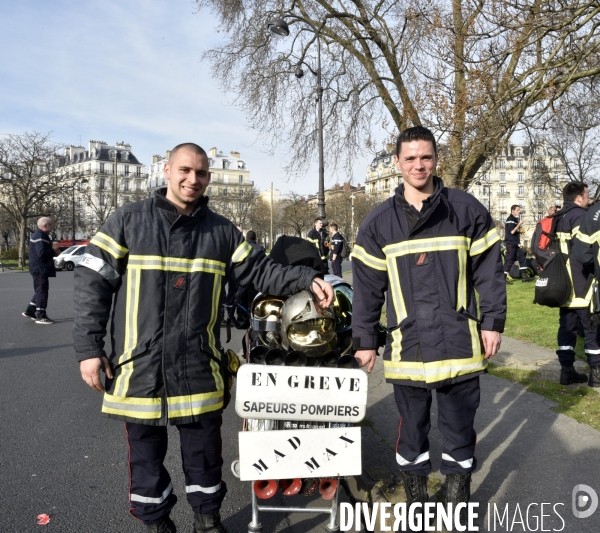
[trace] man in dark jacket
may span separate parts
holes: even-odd
[[[327,250],[328,244],[327,240],[328,232],[323,226],[323,218],[317,217],[314,221],[314,227],[307,234],[307,239],[315,245],[319,251],[320,256],[324,266],[325,273],[329,273],[328,264],[328,254]]]
[[[406,489],[409,504],[428,502],[427,477],[431,469],[428,438],[432,390],[436,390],[439,413],[438,426],[444,437],[441,472],[446,475],[448,502],[455,504],[469,501],[471,472],[476,469],[474,420],[479,401],[479,376],[487,370],[487,360],[498,352],[506,314],[506,291],[501,262],[499,237],[489,213],[471,194],[455,189],[445,188],[441,180],[433,174],[437,164],[437,151],[434,137],[427,128],[415,127],[403,131],[397,140],[395,163],[405,182],[396,189],[395,195],[375,208],[361,225],[353,252],[353,300],[352,335],[356,356],[370,371],[375,363],[378,344],[378,325],[387,290],[387,343],[383,354],[385,379],[393,384],[400,420],[396,457]],[[479,318],[477,312],[475,289],[479,295]]]
[[[218,513],[227,489],[221,475],[221,433],[222,413],[228,393],[228,363],[220,345],[219,309],[226,280],[231,279],[243,286],[253,285],[262,292],[277,295],[292,294],[304,289],[311,289],[322,306],[330,306],[333,300],[333,289],[308,267],[284,268],[244,241],[243,236],[229,220],[211,211],[204,193],[210,180],[208,157],[203,149],[191,142],[174,147],[164,171],[169,186],[157,192],[153,198],[121,207],[109,219],[88,245],[85,256],[75,271],[74,344],[83,380],[95,390],[105,391],[102,410],[108,416],[125,421],[129,452],[130,490],[130,513],[145,523],[149,532],[174,533],[176,528],[169,515],[177,500],[168,473],[163,464],[167,449],[167,425],[175,425],[179,430],[187,499],[195,513],[194,531],[209,533],[225,532]],[[112,318],[110,354],[105,353],[104,342],[108,320]],[[105,385],[100,378],[101,368],[106,374]]]
[[[511,283],[508,279],[509,274],[512,266],[515,261],[519,261],[519,269],[522,276],[526,276],[526,254],[520,246],[520,232],[524,221],[519,219],[520,213],[520,206],[516,205],[511,205],[511,213],[508,217],[505,223],[505,239],[506,253],[504,267],[505,278],[507,283]]]
[[[337,224],[329,224],[333,234],[330,241],[330,257],[332,264],[332,271],[335,276],[342,277],[342,259],[341,254],[343,246],[344,241],[342,235],[338,232],[338,228]]]
[[[48,300],[49,284],[48,277],[56,277],[56,272],[54,262],[54,257],[60,253],[58,248],[53,247],[49,233],[52,229],[52,220],[48,217],[41,217],[37,223],[38,228],[32,235],[30,239],[29,258],[29,270],[33,278],[33,283],[35,292],[26,310],[22,314],[23,316],[34,320],[36,324],[51,325],[56,323],[48,317],[46,312]]]
[[[570,182],[563,189],[563,207],[552,216],[558,218],[556,230],[562,252],[568,256],[567,267],[572,282],[571,295],[568,300],[559,310],[559,325],[557,337],[558,350],[556,351],[561,366],[560,383],[564,385],[588,382],[589,386],[600,387],[600,376],[598,370],[600,359],[599,329],[589,329],[589,309],[591,297],[591,281],[593,273],[593,262],[583,264],[574,252],[574,238],[579,236],[581,226],[585,217],[589,198],[587,186],[580,182]],[[591,370],[589,377],[574,370],[575,348],[579,323],[583,326],[585,355]]]

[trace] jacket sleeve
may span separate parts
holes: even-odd
[[[500,250],[500,238],[490,215],[483,207],[474,211],[475,220],[472,225],[471,243],[469,253],[471,263],[474,287],[479,295],[479,305],[482,330],[503,332],[505,324],[507,307],[506,298],[506,284],[502,266]]]
[[[578,261],[584,264],[592,264],[594,261],[594,245],[597,246],[600,240],[600,205],[596,205],[588,210],[584,218],[574,239],[573,252]]]
[[[312,280],[316,277],[322,277],[317,271],[305,266],[289,266],[285,267],[275,262],[258,246],[254,247],[245,241],[238,231],[232,233],[231,266],[231,274],[236,283],[245,287],[252,287],[261,292],[276,296],[291,295],[306,289],[310,290]]]
[[[124,236],[122,212],[116,211],[96,234],[87,247],[82,261],[75,270],[74,305],[74,324],[73,333],[74,347],[78,361],[105,355],[104,342],[114,294],[121,284],[121,278],[127,267],[128,251]]]
[[[368,225],[364,224],[359,230],[352,254],[353,294],[353,301],[352,332],[354,349],[378,349],[378,336],[377,327],[380,321],[381,312],[385,299],[385,295],[388,285],[388,275],[386,258],[376,238],[376,219]]]

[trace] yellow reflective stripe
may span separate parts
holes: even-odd
[[[99,247],[109,253],[118,260],[126,256],[129,251],[128,249],[120,245],[113,239],[108,235],[101,232],[97,232],[90,242],[95,245]]]
[[[249,255],[253,248],[245,241],[241,243],[233,254],[232,259],[232,263],[236,263],[241,262]]]
[[[580,232],[578,232],[577,238],[581,241],[587,244],[591,245],[599,241],[600,239],[600,230],[591,235],[588,235],[584,233]]]
[[[161,398],[149,398],[121,397],[105,393],[103,400],[102,412],[106,413],[120,415],[140,419],[157,419],[161,417]]]
[[[133,360],[128,361],[137,345],[138,337],[138,314],[141,271],[134,268],[128,268],[127,275],[127,288],[125,318],[125,329],[123,353],[119,358],[120,369],[119,374],[116,380],[114,389],[116,397],[125,397],[128,390],[129,381],[133,372],[134,362]]]
[[[221,289],[221,278],[216,276],[214,278],[212,297],[211,315],[208,327],[208,332],[209,346],[214,356],[219,360],[221,360],[221,352],[218,350],[214,334],[214,328],[219,314],[219,310],[218,306]],[[224,386],[219,364],[211,357],[210,364],[217,391],[222,391]]]
[[[191,395],[172,397],[167,397],[168,413],[168,418],[185,417],[199,415],[221,409],[223,406],[223,390],[211,392]]]
[[[215,260],[200,258],[191,259],[171,257],[136,255],[129,255],[128,268],[137,268],[143,270],[158,270],[182,272],[204,272],[216,274],[224,276],[226,272],[226,264]]]
[[[483,237],[475,241],[471,244],[470,253],[471,257],[482,253],[491,247],[501,239],[497,231],[494,227]]]
[[[470,238],[459,236],[451,236],[449,237],[438,237],[405,241],[384,247],[383,250],[387,257],[398,257],[409,254],[413,254],[437,251],[463,250],[469,250]]]
[[[475,357],[464,359],[454,359],[424,363],[416,362],[400,362],[384,361],[384,374],[387,379],[421,381],[428,383],[433,383],[480,371],[487,367],[487,361],[480,355]]]
[[[367,253],[365,249],[361,245],[355,244],[351,255],[353,259],[358,259],[362,262],[367,266],[376,270],[385,271],[387,270],[386,261],[377,257]]]
[[[388,268],[392,275],[388,277],[389,283],[391,290],[392,302],[396,316],[396,324],[400,324],[407,316],[406,305],[402,293],[400,282],[400,277],[398,271],[397,261],[391,258],[388,262]],[[401,361],[402,339],[402,333],[400,327],[392,331],[391,356],[392,361]]]

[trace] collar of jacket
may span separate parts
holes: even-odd
[[[560,210],[558,211],[553,215],[554,217],[559,216],[575,208],[585,209],[581,206],[580,206],[574,202],[570,201],[565,201],[562,206]]]
[[[167,188],[162,188],[155,191],[155,199],[157,207],[176,215],[178,214],[176,208],[166,197]],[[201,217],[205,215],[208,209],[208,202],[209,198],[206,196],[201,196],[198,200],[192,213],[187,216],[197,217]]]
[[[435,187],[433,194],[423,201],[423,206],[419,214],[419,218],[410,233],[411,233],[426,220],[439,204],[441,200],[446,205],[449,216],[450,222],[453,223],[453,210],[448,201],[447,196],[447,190],[444,185],[443,180],[437,176],[433,176],[434,187]],[[395,198],[397,203],[402,207],[402,211],[405,217],[404,208],[409,208],[411,205],[406,200],[404,196],[404,182],[395,189]],[[413,206],[414,211],[416,211]]]

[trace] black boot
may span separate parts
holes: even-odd
[[[194,528],[194,533],[227,533],[227,531],[221,522],[219,510],[205,514],[199,513],[195,513]]]
[[[168,516],[155,523],[147,526],[147,533],[176,533],[176,527],[173,521]]]
[[[591,387],[600,387],[600,366],[596,365],[597,366],[591,366],[590,369],[590,373],[589,377],[588,384]]]
[[[578,383],[585,383],[588,379],[585,374],[576,372],[573,366],[561,366],[560,383],[562,385],[568,385]]]
[[[446,476],[446,491],[447,503],[452,503],[453,513],[456,506],[460,503],[468,503],[470,499],[470,490],[471,474],[453,474]],[[465,506],[459,514],[460,525],[467,526],[467,509]]]
[[[407,511],[412,503],[420,503],[424,505],[428,501],[427,486],[427,476],[421,476],[407,472],[401,471],[402,477],[407,499]],[[422,521],[422,528],[418,529],[411,529],[409,530],[415,532],[418,531],[425,531],[425,525]],[[420,514],[423,521],[424,515],[422,511],[414,514]]]

